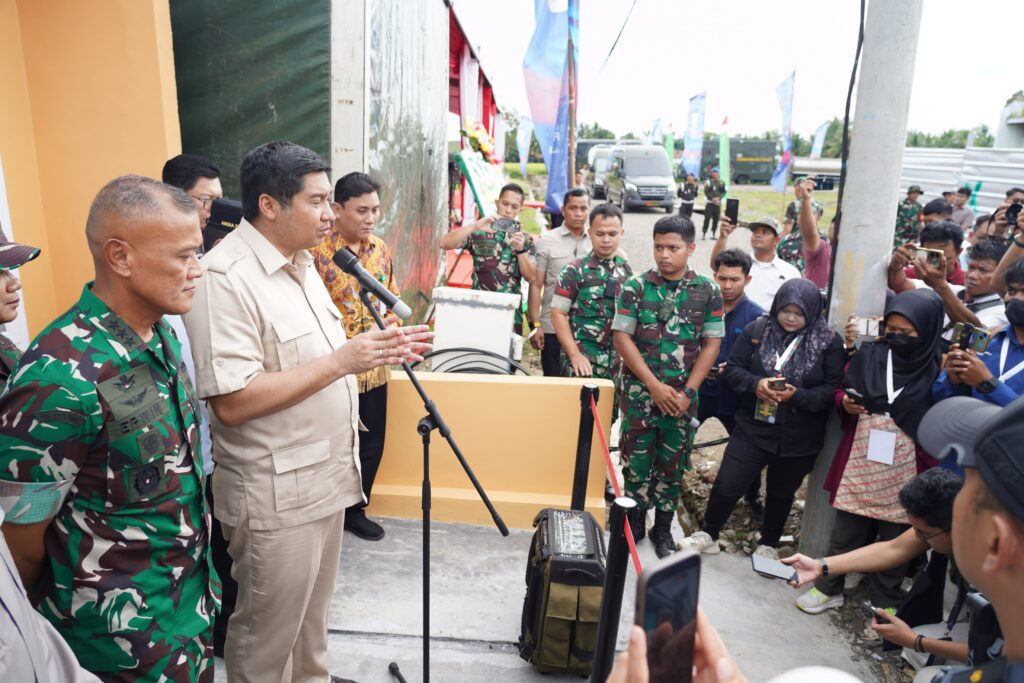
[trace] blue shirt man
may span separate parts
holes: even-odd
[[[1001,406],[1007,406],[1024,393],[1024,344],[1021,340],[1024,336],[1024,328],[1011,327],[997,334],[990,343],[986,353],[980,356],[955,349],[951,351],[947,364],[933,385],[933,395],[936,402],[957,395],[966,395]]]
[[[734,417],[738,404],[738,398],[724,379],[724,369],[734,344],[748,323],[766,314],[763,308],[747,297],[744,292],[745,285],[750,282],[751,257],[744,251],[735,248],[722,251],[715,259],[715,278],[721,291],[725,310],[725,333],[715,365],[717,372],[713,369],[701,387],[699,393],[698,418],[702,423],[711,417],[717,417],[730,434],[735,423]]]

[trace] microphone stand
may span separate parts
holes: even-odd
[[[430,529],[431,491],[429,475],[431,433],[436,429],[447,442],[488,510],[501,535],[507,537],[509,533],[508,528],[491,502],[462,453],[437,407],[424,390],[408,362],[403,359],[402,367],[422,401],[427,414],[418,422],[416,430],[421,437],[423,450],[422,513],[423,573],[422,583],[423,601],[423,681],[429,683],[430,603],[429,593],[430,579]],[[379,329],[386,329],[384,321],[370,300],[370,294],[360,286],[359,295],[364,306],[369,310]],[[396,663],[392,662],[388,665],[390,673],[400,680],[404,680]]]

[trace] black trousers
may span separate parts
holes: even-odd
[[[702,394],[698,408],[698,420],[702,424],[708,419],[714,417],[718,419],[731,437],[735,427],[736,421],[734,415],[726,415],[720,414],[718,403],[718,396],[707,396]],[[761,477],[759,476],[754,479],[744,497],[747,501],[757,501],[760,497],[761,481]]]
[[[541,353],[541,360],[544,376],[551,376],[556,377],[561,376],[560,358],[561,352],[561,347],[556,334],[550,334],[544,333],[544,347]]]
[[[213,635],[214,651],[217,656],[223,657],[227,631],[228,622],[235,609],[238,592],[238,583],[231,577],[232,560],[228,552],[228,544],[224,536],[221,524],[215,515],[212,519],[210,543],[210,549],[213,563],[222,583],[221,610],[216,614]],[[209,507],[213,510],[212,473],[207,480],[206,496]]]
[[[368,431],[360,432],[360,446],[359,451],[363,492],[369,502],[374,481],[381,461],[385,443],[387,408],[387,383],[381,386],[359,394],[359,414],[360,420]],[[347,509],[346,514],[361,514],[366,505],[360,502]]]
[[[690,202],[681,202],[679,209],[679,215],[686,217],[692,217],[694,207],[694,203]]]
[[[711,227],[711,231],[713,235],[717,230],[720,214],[721,204],[714,204],[709,201],[705,205],[704,221],[703,223],[702,234],[706,235],[708,231],[710,222]]]
[[[732,433],[710,495],[703,526],[703,530],[716,539],[729,517],[736,503],[750,489],[752,482],[759,479],[761,471],[767,467],[765,509],[761,530],[761,545],[777,547],[790,511],[794,497],[804,478],[813,468],[817,455],[798,457],[782,457],[779,453],[766,450],[757,446],[746,437],[741,429]]]
[[[840,510],[836,510],[836,516],[827,556],[833,556],[855,550],[875,542],[892,540],[906,531],[908,525],[874,519]],[[895,568],[869,574],[869,598],[874,606],[881,608],[897,607],[904,597],[901,588],[902,580],[907,574],[907,564]],[[844,576],[818,577],[814,586],[821,592],[831,596],[839,595],[843,592]]]

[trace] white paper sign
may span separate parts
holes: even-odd
[[[889,465],[893,465],[896,447],[896,433],[882,430],[871,429],[869,435],[869,439],[867,455],[867,459],[873,461]]]

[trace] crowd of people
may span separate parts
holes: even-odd
[[[231,681],[346,681],[328,670],[327,615],[337,576],[343,530],[369,542],[384,539],[385,529],[365,515],[384,448],[389,366],[422,359],[432,336],[427,326],[402,325],[376,300],[387,329],[378,330],[352,279],[331,258],[345,248],[385,287],[398,294],[391,250],[375,233],[381,210],[380,183],[364,173],[349,173],[331,183],[328,165],[314,151],[274,141],[252,149],[241,162],[241,220],[217,245],[204,244],[203,227],[223,198],[218,167],[188,153],[167,161],[162,181],[138,176],[117,177],[98,191],[84,229],[96,275],[73,306],[48,325],[23,352],[0,335],[0,520],[0,598],[9,618],[0,634],[15,647],[4,663],[17,681],[211,681],[214,654],[223,655]],[[843,573],[867,573],[875,631],[905,652],[924,680],[961,675],[927,666],[958,663],[1017,672],[1024,655],[1024,609],[1017,591],[1024,565],[1024,468],[1016,446],[1024,420],[1024,217],[1009,225],[1007,209],[1024,201],[1024,190],[1012,189],[999,211],[973,219],[967,188],[920,208],[916,186],[897,210],[886,310],[877,321],[850,319],[840,335],[828,324],[821,291],[828,283],[834,234],[822,234],[813,179],[798,179],[782,224],[771,216],[749,223],[751,253],[725,244],[737,226],[716,210],[706,212],[703,233],[712,232],[712,278],[699,275],[690,264],[698,239],[691,217],[697,184],[688,183],[680,213],[657,220],[650,239],[655,267],[635,273],[621,247],[623,213],[576,188],[564,194],[561,226],[532,237],[517,223],[526,195],[515,183],[502,187],[492,215],[447,233],[439,246],[469,251],[475,288],[519,295],[528,282],[527,307],[514,324],[540,353],[545,375],[607,378],[615,383],[624,489],[644,511],[634,537],[649,538],[659,558],[683,549],[719,553],[719,534],[742,497],[762,520],[756,554],[774,560],[795,494],[823,451],[827,421],[835,414],[842,432],[824,485],[837,516],[826,558],[784,557],[797,570],[798,608],[812,616],[843,605]],[[699,530],[677,541],[671,531],[698,424],[720,419],[730,436]],[[20,282],[11,272],[41,255],[38,248],[0,241],[0,323],[16,317]],[[718,672],[718,680],[743,680],[709,621],[700,616],[697,664]],[[635,636],[614,677],[642,681],[642,637]],[[714,174],[704,189],[709,206],[718,206],[727,189]],[[948,615],[941,602],[947,567],[959,595]],[[901,588],[908,574],[917,577],[909,596]]]

